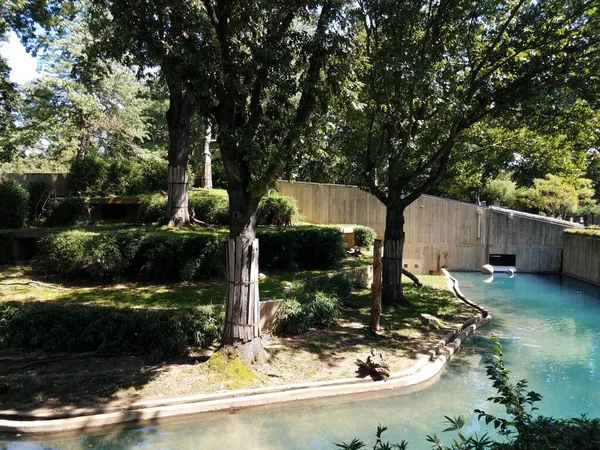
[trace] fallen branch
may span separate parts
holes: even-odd
[[[35,281],[28,281],[26,282],[4,282],[0,283],[0,286],[6,286],[27,285],[36,285],[40,287],[52,289],[60,291],[63,291],[67,289]]]
[[[359,359],[356,360],[355,364],[359,366],[359,372],[361,369],[365,371],[375,379],[379,380],[383,379],[385,382],[390,376],[390,369],[388,364],[384,360],[382,353],[378,355],[380,361],[376,361],[372,358],[377,358],[376,353],[373,348],[371,351],[371,356],[367,357],[366,361]]]
[[[424,286],[423,285],[417,277],[406,269],[402,268],[402,274],[406,276],[413,281],[413,283],[420,287]]]

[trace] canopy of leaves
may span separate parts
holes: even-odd
[[[588,103],[595,100],[581,91],[584,85],[582,73],[586,74],[585,83],[590,91],[598,92],[598,66],[600,13],[592,1],[571,0],[529,1],[427,1],[408,4],[382,0],[363,0],[357,19],[357,32],[362,45],[356,72],[357,86],[361,87],[354,101],[347,100],[348,108],[336,136],[349,158],[354,159],[363,184],[386,204],[392,195],[404,204],[408,204],[441,181],[449,165],[460,169],[460,162],[472,157],[466,151],[453,162],[452,153],[462,134],[484,119],[512,116],[529,117],[544,104],[544,111],[559,110],[570,96],[560,92],[561,86],[569,86]],[[568,139],[555,132],[545,147],[559,147]],[[533,140],[524,129],[518,140]],[[504,160],[514,161],[514,151],[508,151]],[[538,149],[538,143],[532,141],[528,147]]]

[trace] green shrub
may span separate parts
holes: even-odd
[[[141,202],[140,211],[140,222],[145,223],[166,223],[167,199],[159,195],[145,195],[140,197]]]
[[[0,182],[0,229],[6,229],[21,228],[24,226],[29,214],[29,194],[25,188],[12,181]]]
[[[195,189],[190,191],[189,195],[188,204],[191,211],[193,209],[195,218],[206,223],[221,225],[229,225],[229,205],[227,192],[222,190],[209,190]]]
[[[26,188],[29,193],[29,209],[30,219],[35,220],[41,212],[42,205],[41,200],[45,200],[44,194],[48,193],[52,190],[52,186],[46,181],[41,179],[39,180],[35,180],[28,183]]]
[[[369,227],[359,226],[354,227],[355,243],[357,247],[366,249],[372,246],[377,236],[377,234],[375,230]]]
[[[11,245],[12,242],[11,233],[6,231],[0,231],[0,265],[4,264],[8,264],[12,262]]]
[[[45,225],[50,226],[70,226],[89,221],[89,213],[85,199],[80,197],[66,197],[64,198],[56,198],[49,201],[47,208],[47,217],[45,221]]]
[[[67,176],[67,188],[72,195],[81,196],[102,196],[106,195],[104,191],[108,174],[108,163],[102,158],[95,156],[89,156],[83,159],[78,159],[74,160],[71,166],[69,174]]]
[[[289,299],[284,301],[277,314],[278,326],[277,331],[282,334],[295,335],[307,332],[310,327],[310,323],[307,308],[297,300],[293,299]]]
[[[74,161],[67,177],[67,186],[72,195],[96,197],[134,195],[149,192],[156,192],[167,188],[168,167],[166,162],[158,160],[132,161],[124,159],[115,159],[107,161],[96,156],[90,156],[80,160]]]
[[[288,335],[294,335],[306,332],[312,327],[330,327],[340,315],[340,304],[339,300],[336,296],[316,291],[318,292],[302,292],[297,299],[289,299],[284,301],[277,315],[278,324],[277,333]]]
[[[219,338],[222,325],[222,315],[213,313],[212,308],[156,309],[125,308],[38,302],[8,302],[0,304],[0,347],[18,349],[42,349],[49,352],[94,352],[110,354],[150,355],[154,359],[175,357],[185,355],[190,347],[206,347]]]
[[[32,259],[32,266],[34,270],[42,274],[59,275],[67,277],[77,277],[85,274],[86,259],[88,252],[89,244],[95,235],[94,233],[75,230],[50,234],[40,240],[41,246],[40,253]]]
[[[129,194],[135,194],[147,192],[156,192],[162,190],[167,190],[168,174],[168,165],[166,161],[153,159],[149,159],[140,163],[141,177],[130,187]]]
[[[338,228],[328,227],[300,226],[281,230],[258,229],[257,236],[260,241],[259,264],[263,269],[290,270],[300,269],[307,270],[330,269],[338,267],[346,255],[343,233]]]
[[[276,194],[272,194],[265,197],[260,202],[257,215],[257,223],[260,225],[274,225],[280,228],[290,226],[294,217],[297,213],[296,202],[292,197],[283,196]]]
[[[224,226],[229,225],[229,199],[226,191],[219,189],[206,190],[202,189],[191,189],[188,196],[188,205],[195,218],[206,223]],[[257,214],[257,224],[262,225],[275,225],[279,227],[290,225],[297,211],[294,199],[276,194],[272,194],[263,198],[260,203]],[[141,196],[141,216],[140,220],[144,223],[151,223],[158,222],[163,224],[166,220],[166,199],[158,194]]]
[[[129,230],[122,230],[109,233],[101,233],[85,231],[69,231],[51,234],[42,240],[40,254],[32,260],[33,269],[42,274],[75,277],[86,277],[96,279],[132,276],[139,276],[155,280],[186,280],[210,278],[223,274],[224,246],[218,235],[206,233],[183,233],[159,231],[147,233]]]
[[[352,289],[352,282],[347,275],[342,273],[331,276],[321,276],[307,279],[301,289],[305,293],[313,294],[317,292],[322,292],[330,295],[334,295],[339,299],[343,301],[347,301],[351,295]]]

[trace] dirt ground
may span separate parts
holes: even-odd
[[[355,359],[367,357],[371,348],[383,353],[393,372],[410,367],[422,352],[426,351],[449,331],[474,315],[474,311],[457,301],[448,312],[440,329],[431,329],[413,317],[404,321],[396,316],[382,316],[382,324],[386,329],[377,337],[370,334],[364,328],[369,310],[346,308],[341,319],[331,329],[314,329],[305,334],[292,337],[263,336],[263,343],[270,356],[266,364],[249,369],[242,365],[229,364],[214,358],[209,359],[213,349],[178,360],[156,365],[147,364],[143,358],[130,356],[102,357],[92,354],[79,355],[7,352],[0,353],[0,417],[9,417],[12,411],[64,411],[78,407],[92,408],[97,411],[143,398],[155,398],[218,392],[229,390],[358,376]]]

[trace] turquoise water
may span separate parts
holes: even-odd
[[[384,436],[393,441],[403,439],[409,440],[409,449],[430,449],[424,436],[436,432],[448,443],[453,434],[440,432],[446,427],[442,422],[444,415],[467,417],[467,432],[484,431],[471,412],[477,407],[497,414],[501,411],[484,400],[494,392],[485,374],[484,364],[490,343],[487,337],[491,331],[499,336],[504,347],[508,367],[513,371],[514,379],[527,378],[530,388],[542,394],[544,399],[539,405],[541,413],[558,417],[578,416],[582,413],[592,416],[600,416],[600,311],[600,290],[590,285],[559,277],[518,274],[512,279],[504,275],[496,276],[490,284],[483,281],[489,277],[473,273],[454,273],[465,295],[490,310],[494,318],[493,324],[482,329],[465,344],[438,382],[420,391],[402,395],[391,392],[265,407],[196,417],[182,421],[129,429],[106,434],[41,442],[16,440],[0,442],[0,449],[152,449],[333,449],[333,442],[350,441],[355,436],[373,443],[373,434],[379,422],[390,427]]]

